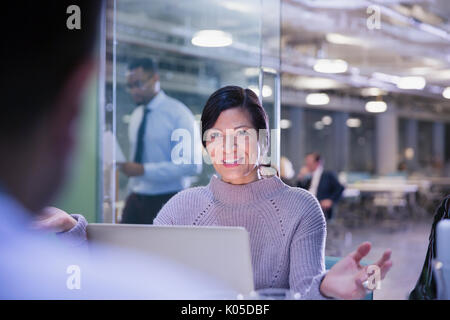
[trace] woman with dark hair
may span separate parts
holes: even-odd
[[[253,91],[235,86],[226,86],[214,92],[207,101],[201,116],[203,143],[218,175],[213,176],[207,186],[188,189],[180,192],[167,202],[153,222],[157,225],[237,226],[245,227],[250,236],[255,283],[255,289],[276,288],[287,288],[300,293],[304,299],[324,299],[328,298],[349,299],[363,298],[367,292],[363,284],[368,277],[366,267],[362,267],[359,262],[370,250],[370,243],[362,243],[356,251],[348,255],[327,272],[325,272],[324,261],[326,226],[324,215],[316,198],[306,190],[287,186],[275,175],[265,178],[261,175],[262,162],[269,145],[269,129],[267,115],[258,98]],[[377,263],[383,278],[392,265],[388,249]]]

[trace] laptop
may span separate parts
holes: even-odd
[[[239,227],[223,227],[207,226],[203,227],[193,226],[164,226],[121,224],[88,224],[87,229],[87,235],[89,243],[99,243],[129,249],[153,256],[158,256],[196,270],[224,282],[239,293],[247,294],[254,290],[254,285],[251,258],[249,236],[245,228]]]

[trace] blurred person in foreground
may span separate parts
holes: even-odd
[[[93,50],[99,19],[100,1],[59,0],[44,2],[37,1],[9,2],[2,6],[4,17],[1,21],[2,39],[6,45],[1,50],[2,71],[0,78],[3,115],[0,119],[0,209],[2,220],[0,227],[0,299],[152,299],[205,298],[205,292],[226,291],[225,287],[193,272],[153,257],[144,257],[117,249],[99,246],[98,256],[91,257],[85,249],[86,239],[85,235],[86,221],[82,216],[76,215],[71,216],[55,208],[46,207],[54,200],[64,181],[76,143],[76,130],[81,107],[80,101],[86,85],[95,72],[95,58]],[[81,29],[68,29],[71,14],[76,14],[78,8],[81,15]],[[40,229],[46,229],[58,233],[58,237],[49,237]]]
[[[312,193],[318,200],[327,220],[331,219],[333,216],[333,208],[339,200],[344,190],[344,188],[339,182],[334,173],[330,171],[324,170],[321,156],[316,152],[308,154],[305,158],[305,164],[301,169],[297,177],[298,181],[296,186],[305,189]]]

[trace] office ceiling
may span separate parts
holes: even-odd
[[[371,85],[366,80],[379,80],[384,78],[379,73],[394,76],[423,76],[428,84],[424,91],[431,94],[440,92],[438,87],[450,86],[450,12],[450,1],[438,0],[421,0],[400,1],[396,0],[364,1],[349,0],[345,1],[319,0],[283,0],[282,27],[283,60],[285,64],[310,69],[317,58],[344,59],[350,67],[344,78],[349,85]],[[368,29],[367,24],[369,17],[373,17],[374,11],[366,11],[372,7],[380,8],[380,29]],[[303,86],[293,84],[294,87],[300,88]],[[300,82],[293,77],[292,81]],[[374,72],[379,74],[373,78]]]
[[[193,0],[187,1],[169,0],[119,0],[117,4],[118,21],[142,37],[148,37],[156,41],[151,44],[171,42],[180,47],[189,45],[195,32],[202,29],[221,29],[233,35],[232,49],[236,49],[236,54],[225,54],[224,59],[241,59],[243,64],[256,62],[260,46],[267,55],[276,56],[279,52],[273,49],[281,42],[281,70],[283,74],[282,87],[289,90],[321,91],[330,90],[343,94],[360,95],[362,89],[369,87],[379,87],[397,97],[408,96],[420,96],[448,107],[449,100],[442,98],[442,90],[450,85],[450,0],[380,0],[376,1],[356,0],[281,0],[281,36],[275,31],[280,24],[280,12],[276,10],[277,1],[262,0]],[[348,64],[348,70],[340,74],[324,74],[314,71],[313,67],[316,61],[323,58],[345,60]],[[389,77],[401,77],[420,76],[426,78],[426,87],[422,90],[404,90],[394,86]],[[380,28],[370,30],[367,25],[368,17],[375,17],[373,9],[380,11]],[[196,55],[196,48],[183,48],[180,52]],[[220,51],[212,51],[211,58],[220,56]],[[261,2],[265,6],[260,9]],[[262,16],[263,24],[259,24]]]

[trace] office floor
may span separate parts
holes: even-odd
[[[428,246],[428,239],[432,222],[432,217],[423,217],[419,219],[399,219],[393,220],[387,219],[379,221],[369,221],[360,223],[356,226],[342,220],[337,219],[328,223],[326,255],[333,256],[343,256],[353,251],[360,242],[369,241],[372,243],[372,249],[367,258],[368,261],[375,262],[381,256],[384,249],[389,248],[392,250],[393,267],[381,285],[381,289],[375,291],[374,295],[374,299],[379,300],[401,300],[406,299],[410,292],[414,287],[421,272]]]

